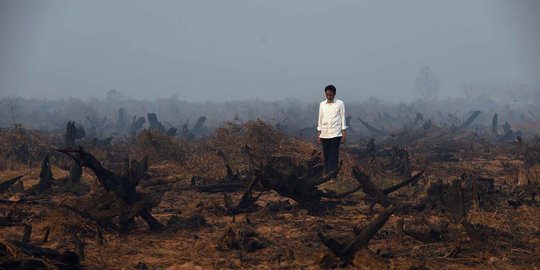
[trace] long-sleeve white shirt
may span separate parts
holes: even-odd
[[[320,138],[326,138],[342,137],[342,131],[347,129],[345,117],[345,107],[343,101],[334,98],[333,102],[329,102],[325,100],[320,103],[319,109],[319,113],[317,130],[321,131]]]

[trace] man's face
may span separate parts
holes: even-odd
[[[332,102],[333,102],[334,96],[335,98],[335,93],[333,91],[327,90],[326,89],[325,93],[327,101]]]

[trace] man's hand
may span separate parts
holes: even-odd
[[[318,144],[322,144],[322,141],[320,137],[321,131],[318,131],[317,136],[317,140]]]
[[[346,135],[346,130],[342,130],[341,144],[344,144],[346,141],[347,133]]]

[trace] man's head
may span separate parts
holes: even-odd
[[[332,102],[333,102],[334,98],[336,94],[336,90],[335,86],[331,85],[327,85],[324,89],[325,94],[327,101]]]

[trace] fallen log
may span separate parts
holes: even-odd
[[[6,191],[15,183],[20,179],[24,176],[23,175],[19,175],[21,176],[18,176],[8,180],[1,183],[0,184],[0,193],[2,193]]]
[[[346,243],[339,242],[338,240],[326,237],[323,233],[319,232],[317,235],[324,245],[331,250],[334,255],[340,258],[340,266],[343,267],[351,264],[353,258],[356,252],[367,246],[372,237],[382,228],[389,218],[396,210],[395,206],[391,206],[381,213],[362,230],[356,233],[355,234],[354,238]]]
[[[120,217],[120,228],[127,229],[135,216],[141,216],[147,223],[152,231],[164,227],[149,212],[151,208],[159,203],[160,194],[153,196],[138,192],[135,190],[142,176],[140,172],[144,171],[140,165],[145,163],[133,162],[129,168],[126,176],[119,176],[105,168],[101,164],[94,156],[86,152],[80,147],[77,149],[55,149],[63,153],[80,162],[82,166],[90,168],[95,174],[100,184],[107,190],[111,191],[122,200],[126,207],[120,207],[121,212],[114,211],[114,215]]]

